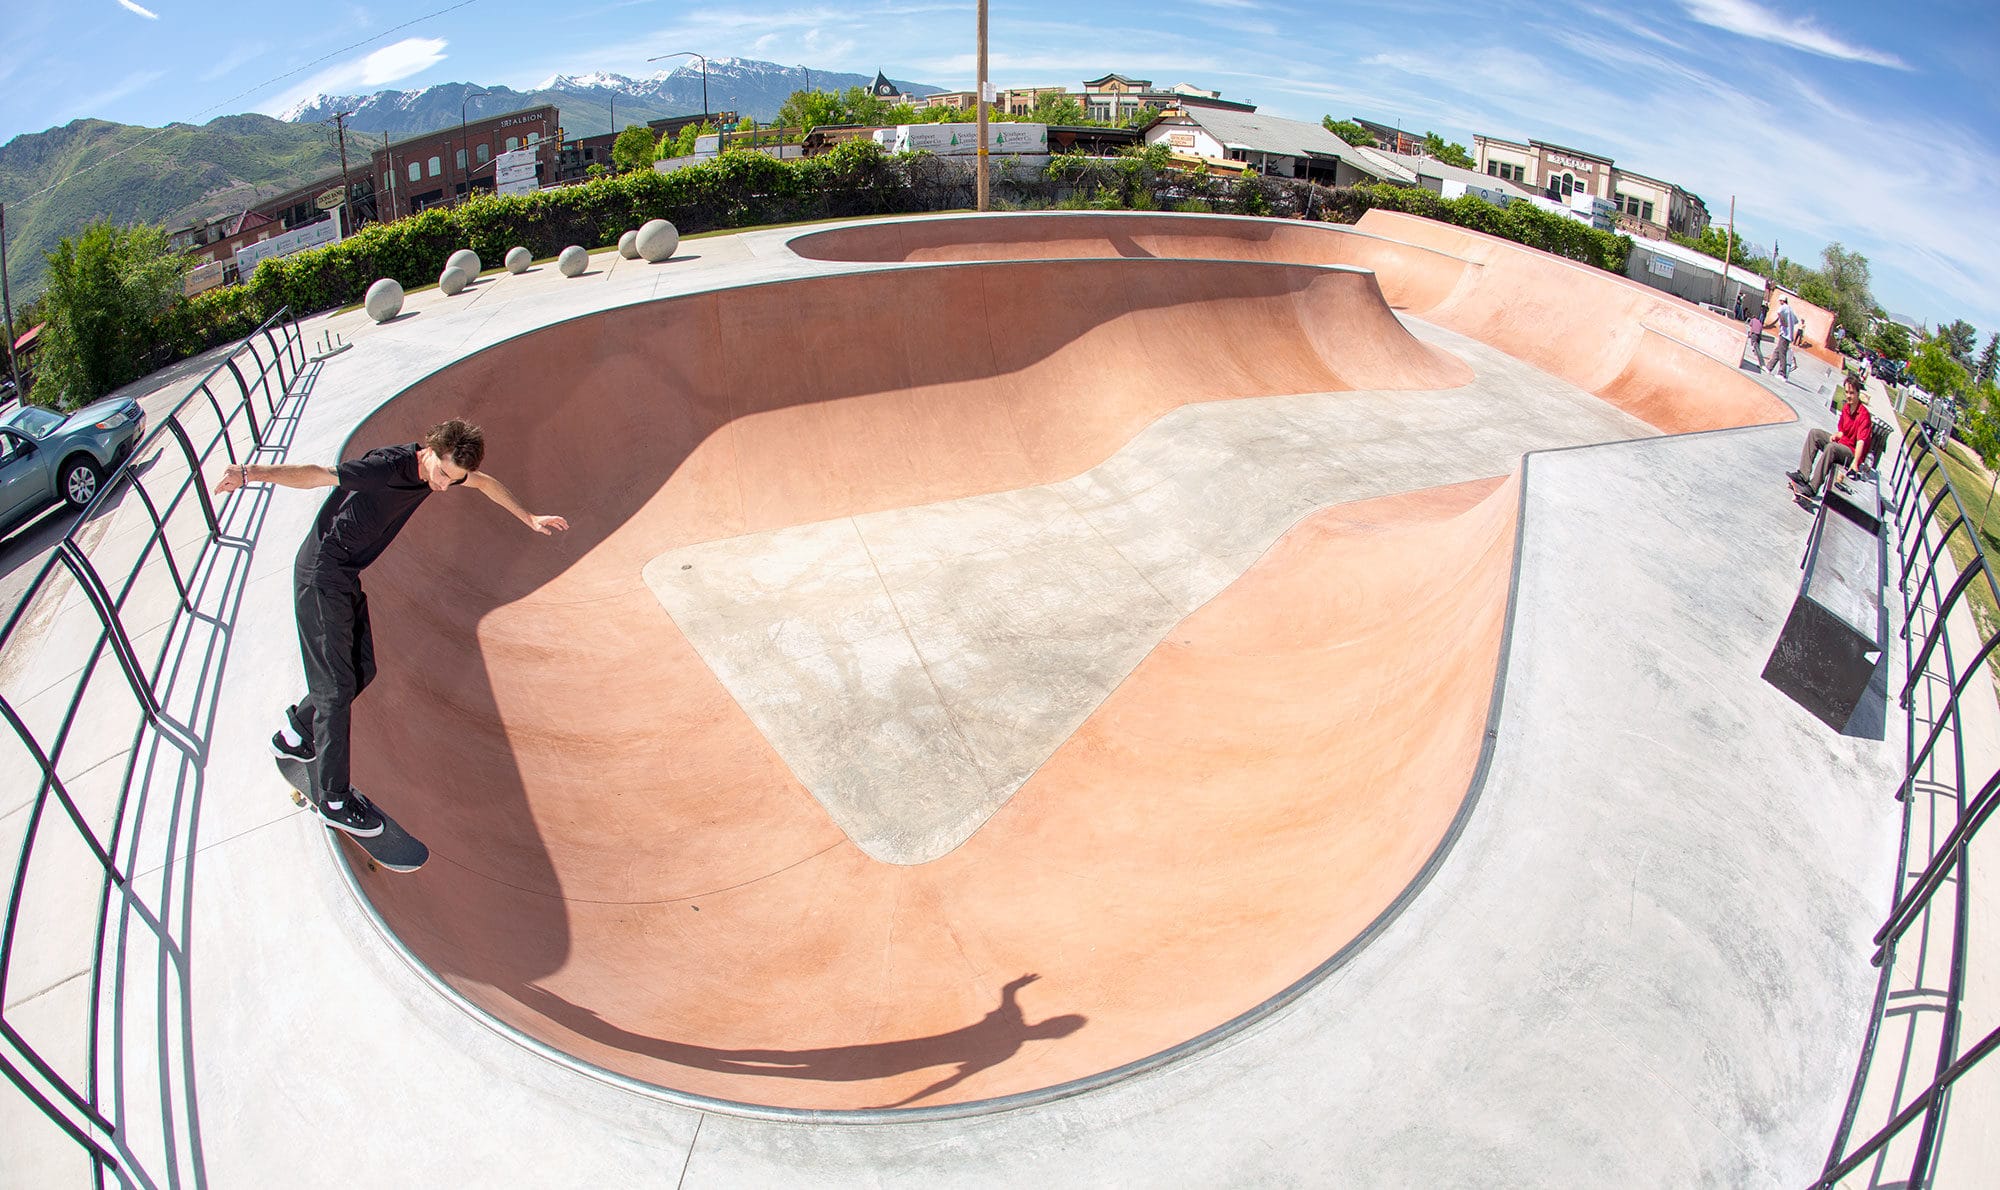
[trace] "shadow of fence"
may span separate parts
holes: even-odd
[[[282,310],[219,359],[143,437],[49,554],[0,630],[0,825],[0,847],[12,851],[5,919],[0,925],[0,1071],[21,1095],[0,1116],[10,1140],[10,1179],[39,1185],[80,1179],[144,1187],[205,1184],[191,1004],[196,839],[215,714],[252,555],[268,509],[268,487],[239,491],[218,504],[209,493],[214,478],[231,462],[283,459],[321,366],[307,358],[296,319]],[[74,1145],[25,1143],[36,1113]]]

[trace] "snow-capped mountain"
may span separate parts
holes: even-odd
[[[575,75],[554,74],[527,91],[447,82],[414,91],[386,90],[367,95],[315,96],[282,113],[279,118],[292,122],[328,121],[337,112],[351,112],[347,127],[357,132],[399,138],[457,124],[462,115],[489,116],[547,103],[558,107],[568,134],[573,137],[611,131],[630,123],[704,111],[703,74],[699,64],[691,62],[638,79],[604,70]],[[706,111],[734,111],[763,122],[772,119],[791,92],[809,87],[836,90],[871,84],[873,76],[836,72],[736,58],[717,58],[707,61]],[[939,91],[937,87],[900,81],[896,85],[919,96]]]

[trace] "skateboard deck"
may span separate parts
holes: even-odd
[[[391,817],[377,806],[384,823],[383,833],[372,837],[359,837],[331,826],[326,827],[365,852],[374,866],[401,873],[414,872],[423,866],[429,855],[428,846],[409,834]],[[295,804],[318,815],[318,811],[307,792],[311,785],[311,777],[305,764],[287,757],[279,757],[276,761],[279,772],[291,786],[291,795]]]

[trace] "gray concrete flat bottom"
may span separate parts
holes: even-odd
[[[1023,784],[1182,619],[1230,585],[1290,527],[1317,509],[1353,501],[1511,473],[1527,451],[1651,436],[1652,428],[1578,389],[1447,330],[1405,318],[1419,336],[1459,354],[1475,367],[1475,381],[1455,390],[1304,394],[1185,405],[1159,419],[1097,467],[1059,483],[701,543],[661,554],[645,568],[645,580],[694,647],[839,826],[874,859],[909,864],[928,862],[959,846]]]
[[[1124,1185],[1615,1186],[1798,1186],[1817,1172],[1852,1071],[1873,987],[1865,941],[1887,907],[1900,741],[1831,734],[1758,677],[1796,587],[1807,516],[1782,489],[1804,427],[1790,425],[1534,454],[1525,471],[1519,588],[1496,752],[1463,834],[1421,896],[1353,960],[1282,1013],[1196,1057],[1070,1100],[970,1119],[862,1126],[775,1122],[688,1109],[578,1071],[515,1043],[448,1001],[390,950],[335,868],[325,831],[291,809],[262,752],[270,715],[298,683],[287,573],[316,501],[248,499],[229,506],[235,552],[197,588],[212,623],[199,677],[204,750],[155,756],[147,796],[178,816],[130,841],[133,900],[168,926],[169,950],[136,924],[115,936],[120,981],[99,1069],[124,1150],[152,1184],[508,1186],[666,1184],[691,1187]],[[590,276],[487,279],[458,300],[420,293],[399,323],[363,327],[359,314],[330,319],[358,348],[334,359],[285,440],[292,461],[330,458],[350,427],[414,373],[556,317],[705,285],[800,274],[775,233],[689,242],[690,260],[651,269],[598,256]],[[75,1185],[88,1176],[74,1148],[14,1095],[0,1093],[0,1185]],[[9,993],[8,1019],[36,1029],[81,1020],[81,979]],[[1513,431],[1504,409],[1471,419],[1440,415],[1427,431],[1441,457]],[[1387,466],[1389,442],[1354,441],[1345,457],[1357,470]],[[1817,425],[1829,418],[1809,387],[1776,385]]]

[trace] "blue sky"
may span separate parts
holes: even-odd
[[[991,76],[999,86],[1069,84],[1109,71],[1210,87],[1283,117],[1362,116],[1470,143],[1473,133],[1548,140],[1614,156],[1622,166],[1677,182],[1703,196],[1719,222],[1736,195],[1739,232],[1809,263],[1833,240],[1870,258],[1878,301],[1933,324],[1962,316],[1986,334],[2000,329],[2000,195],[1990,178],[2000,152],[2000,7],[1991,0],[1944,0],[1906,5],[1826,0],[1661,0],[1640,10],[1606,4],[1356,0],[1338,5],[1270,0],[1101,0],[1087,5],[991,0]],[[7,54],[0,56],[0,140],[88,116],[151,125],[247,110],[278,111],[300,95],[467,81],[528,87],[556,72],[647,73],[646,57],[679,49],[891,76],[960,89],[973,82],[974,16],[970,3],[870,0],[839,6],[751,0],[721,9],[650,0],[539,4],[518,0],[417,0],[416,4],[349,3],[283,8],[226,0],[7,0]]]

